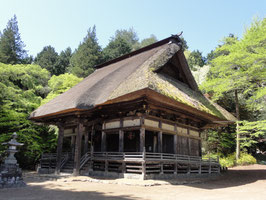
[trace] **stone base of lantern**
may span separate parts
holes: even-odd
[[[5,164],[7,163],[0,165],[0,188],[9,188],[22,187],[26,186],[26,184],[23,180],[22,176],[22,172],[18,165],[19,164]]]

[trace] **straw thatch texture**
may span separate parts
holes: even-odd
[[[226,120],[234,121],[235,119],[232,115],[222,108],[208,99],[198,91],[192,89],[188,86],[164,74],[155,72],[157,69],[164,67],[167,62],[180,51],[179,45],[174,42],[170,42],[144,51],[133,56],[113,63],[97,70],[71,89],[52,100],[46,104],[40,107],[31,114],[31,118],[39,117],[66,110],[75,108],[80,109],[89,109],[95,106],[124,95],[143,89],[148,88],[170,98],[199,110],[220,118]],[[195,81],[193,77],[191,81]]]

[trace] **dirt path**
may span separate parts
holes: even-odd
[[[266,165],[251,165],[253,166],[239,167],[231,169],[226,173],[217,178],[210,180],[204,180],[204,182],[184,185],[174,185],[168,182],[159,181],[159,186],[146,187],[142,186],[133,186],[125,185],[123,180],[115,181],[116,184],[110,184],[111,180],[107,183],[87,182],[89,181],[83,182],[86,178],[80,179],[80,181],[73,181],[74,178],[66,178],[55,181],[51,181],[43,179],[31,178],[32,177],[24,178],[28,185],[26,188],[4,189],[0,189],[0,200],[38,200],[42,199],[55,200],[74,200],[93,199],[98,200],[102,199],[111,200],[117,200],[150,199],[155,200],[180,199],[184,200],[188,199],[207,200],[225,200],[229,199],[236,200],[262,200],[266,199]],[[144,183],[140,181],[133,181],[133,184],[138,183]]]

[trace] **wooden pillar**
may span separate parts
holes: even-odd
[[[146,149],[147,148],[143,147],[143,153],[141,154],[143,154],[142,169],[142,180],[145,180],[146,176]]]
[[[75,151],[75,144],[76,136],[72,135],[74,136],[71,136],[71,159],[75,158],[74,157]]]
[[[174,154],[177,154],[178,150],[177,152],[177,145],[178,141],[177,140],[178,138],[176,133],[174,136]]]
[[[191,154],[191,142],[189,137],[187,138],[188,152],[189,157]],[[190,133],[188,128],[187,131],[188,136]]]
[[[163,150],[162,147],[163,149],[162,145],[163,147],[162,142],[162,131],[158,132],[158,152],[161,153],[162,153]]]
[[[140,152],[143,152],[144,151],[145,143],[145,128],[140,128]]]
[[[60,174],[61,162],[62,151],[63,145],[64,130],[64,126],[61,124],[59,125],[58,126],[59,130],[58,137],[57,148],[57,152],[56,163],[55,174]]]
[[[174,130],[176,133],[174,136],[174,154],[177,154],[178,152],[178,146],[177,148],[178,144],[178,140],[177,131],[177,126],[178,125],[174,124]]]
[[[178,165],[177,161],[175,161],[174,166],[174,174],[177,174],[178,170]]]
[[[199,143],[199,156],[202,157],[202,141],[200,138]],[[199,132],[199,137],[201,138],[201,132]]]
[[[119,130],[119,152],[124,152],[124,131],[123,130]]]
[[[123,120],[121,117],[120,121],[120,125],[119,136],[119,152],[124,152],[124,131],[120,129],[123,127]]]
[[[74,161],[74,166],[73,175],[77,176],[78,174],[79,176],[80,166],[81,150],[81,141],[84,130],[84,127],[82,123],[80,122],[78,122],[77,130],[75,150]]]
[[[94,152],[94,141],[95,131],[94,126],[93,124],[91,131],[91,136],[90,134],[91,139],[90,137],[91,141],[91,152]]]
[[[157,143],[158,139],[156,135],[154,135],[153,140],[153,151],[155,154],[158,150],[158,141]]]
[[[106,150],[106,132],[102,131],[102,135],[101,148],[101,152],[105,152]]]
[[[90,140],[91,138],[91,143],[90,152],[91,156],[89,168],[89,171],[93,171],[93,161],[94,147],[94,143],[93,139],[95,134],[94,123],[92,126],[90,137],[91,137]]]
[[[86,126],[84,134],[84,150],[83,154],[87,153],[88,151],[88,142],[89,138],[88,129]]]

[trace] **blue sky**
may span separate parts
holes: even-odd
[[[96,25],[96,30],[99,43],[102,47],[106,46],[110,38],[114,34],[117,29],[126,29],[133,27],[136,31],[140,39],[146,38],[153,34],[160,40],[182,31],[185,39],[187,40],[190,50],[199,49],[205,55],[215,48],[221,39],[231,33],[241,37],[246,27],[248,27],[254,17],[264,18],[266,13],[266,0],[130,0],[42,0],[0,0],[0,30],[2,31],[11,17],[16,14],[21,35],[29,54],[34,56],[41,51],[44,46],[51,45],[59,52],[69,46],[74,50],[84,38],[89,27]]]

